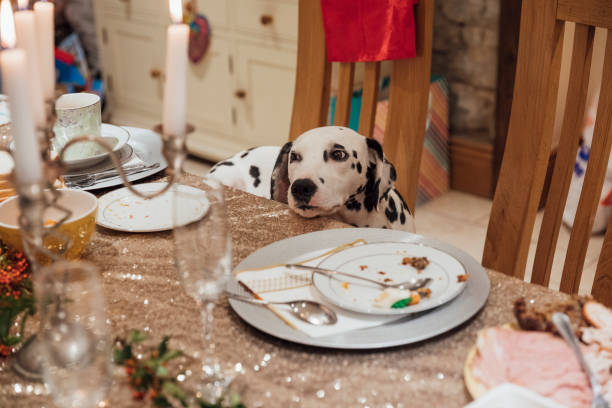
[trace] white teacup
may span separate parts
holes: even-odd
[[[101,101],[99,95],[88,93],[74,93],[62,95],[58,98],[55,105],[57,118],[54,128],[55,138],[53,142],[54,151],[58,152],[73,138],[89,134],[97,136],[101,136]],[[99,146],[92,142],[85,142],[71,146],[63,157],[68,160],[81,159],[99,154],[103,151]]]

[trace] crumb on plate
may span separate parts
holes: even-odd
[[[468,280],[469,276],[469,275],[467,272],[466,274],[458,275],[457,278],[457,282],[466,282]]]

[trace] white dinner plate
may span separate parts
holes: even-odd
[[[130,138],[129,132],[124,128],[109,124],[101,124],[101,137],[113,147],[113,151],[116,152],[120,151],[126,144]],[[69,169],[80,169],[92,166],[103,161],[108,157],[108,153],[105,150],[104,152],[88,157],[80,159],[65,160],[65,163]]]
[[[431,291],[430,298],[422,298],[418,304],[396,309],[388,307],[383,308],[375,305],[375,299],[381,295],[383,288],[373,283],[340,275],[332,277],[320,274],[314,274],[313,283],[323,296],[337,306],[354,312],[379,315],[401,315],[420,312],[439,306],[455,298],[466,286],[466,282],[459,282],[457,276],[466,274],[466,270],[456,258],[440,250],[421,244],[394,242],[381,242],[350,248],[330,256],[321,261],[319,266],[391,284],[411,281],[421,278],[431,278],[432,282],[428,287]],[[425,269],[420,271],[409,265],[403,265],[402,260],[406,257],[425,257],[430,261]]]
[[[127,176],[128,180],[131,182],[143,179],[164,170],[168,166],[161,153],[162,143],[160,135],[151,130],[139,128],[126,127],[130,134],[130,139],[127,144],[120,152],[120,161],[125,164],[129,164],[134,156],[148,166],[159,163],[159,167]],[[69,171],[67,175],[77,175],[93,173],[112,169],[114,166],[110,158],[106,158],[104,161],[93,167],[86,169]],[[114,178],[106,179],[91,186],[83,188],[81,190],[94,190],[118,186],[123,184],[119,176]]]
[[[434,337],[446,332],[462,324],[471,318],[485,305],[490,289],[490,281],[484,268],[473,258],[462,250],[441,241],[402,231],[372,228],[348,228],[321,231],[300,235],[272,243],[252,253],[236,266],[234,272],[242,270],[259,268],[274,264],[281,264],[294,262],[304,259],[305,254],[321,253],[360,238],[372,243],[385,242],[422,244],[450,255],[460,262],[470,276],[463,290],[455,298],[440,306],[425,312],[408,315],[385,325],[352,331],[321,337],[311,337],[286,325],[268,309],[236,300],[229,299],[230,306],[243,320],[257,329],[272,336],[292,342],[313,346],[342,349],[375,349],[410,344]],[[238,290],[236,280],[231,280],[228,290]]]
[[[178,203],[179,207],[178,211],[179,217],[177,225],[185,225],[198,220],[205,216],[209,207],[209,202],[204,191],[193,187],[182,185],[175,185],[176,193],[171,189],[157,198],[149,199],[143,199],[135,195],[126,188],[119,189],[108,193],[99,198],[99,208],[97,216],[97,224],[103,227],[119,231],[130,232],[154,232],[168,230],[173,228],[173,204],[174,194],[179,194]],[[162,190],[168,183],[148,183],[135,186],[138,191],[147,194],[151,194]]]

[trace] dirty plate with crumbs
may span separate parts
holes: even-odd
[[[177,225],[186,225],[204,217],[208,210],[209,203],[203,190],[183,185],[178,185],[160,196],[149,200],[138,197],[131,192],[126,187],[106,194],[99,198],[99,208],[97,220],[98,225],[114,230],[128,232],[152,232],[168,230],[173,228],[173,207],[174,195],[177,194],[178,216]],[[148,183],[135,186],[138,191],[148,195],[161,191],[167,183]]]
[[[377,301],[385,290],[381,286],[345,276],[330,277],[322,274],[314,274],[313,283],[323,296],[339,307],[356,312],[381,315],[411,314],[431,309],[450,301],[460,294],[465,289],[467,272],[461,262],[451,255],[438,249],[423,245],[410,243],[380,242],[348,249],[325,258],[318,266],[372,279],[389,284],[404,282],[424,278],[432,278],[429,296],[423,296],[417,304],[406,302],[406,306],[401,308],[383,307]],[[413,262],[407,262],[405,258],[426,258],[428,263],[419,262],[413,266]]]

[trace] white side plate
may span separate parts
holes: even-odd
[[[122,188],[106,194],[99,198],[99,208],[97,218],[97,224],[103,227],[119,231],[130,232],[153,232],[173,229],[173,201],[175,193],[171,190],[156,198],[147,200],[137,197],[126,188]],[[176,185],[179,196],[178,203],[179,225],[185,225],[198,220],[205,216],[209,207],[209,202],[204,191],[184,185]],[[159,191],[165,187],[166,183],[148,183],[135,186],[138,191],[149,194]]]

